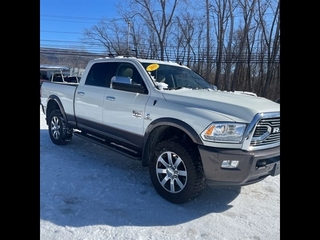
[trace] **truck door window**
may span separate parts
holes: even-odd
[[[132,80],[132,84],[135,85],[141,85],[145,87],[145,85],[140,74],[134,65],[133,65],[129,63],[120,63],[117,68],[116,75],[117,76],[121,76],[130,78]]]
[[[132,79],[133,75],[133,70],[131,65],[127,64],[122,64],[118,67],[116,75],[119,76],[127,77],[131,79]]]
[[[115,63],[109,62],[105,62],[101,63],[96,63],[92,65],[90,70],[86,79],[85,85],[99,86],[102,87],[109,87],[110,85],[112,71],[113,71]]]

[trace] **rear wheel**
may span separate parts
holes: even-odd
[[[59,145],[63,145],[69,143],[72,139],[73,134],[72,133],[72,129],[68,128],[66,123],[61,114],[60,110],[53,110],[49,117],[49,127],[48,125],[49,130],[49,134],[51,139],[54,144]]]
[[[158,144],[155,149],[155,153],[152,158],[149,165],[149,171],[152,183],[155,189],[161,197],[173,203],[177,203],[178,204],[187,202],[199,196],[205,187],[205,180],[199,155],[195,149],[184,147],[182,144],[172,140],[168,140]]]

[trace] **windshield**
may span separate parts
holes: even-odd
[[[210,89],[214,90],[214,87],[211,85],[203,78],[198,74],[188,68],[163,64],[155,64],[143,62],[142,64],[147,71],[152,75],[157,82],[167,83],[168,89],[178,89],[182,88],[199,89]]]

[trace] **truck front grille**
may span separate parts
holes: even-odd
[[[279,144],[280,142],[280,117],[275,117],[277,118],[260,119],[260,120],[256,125],[253,136],[252,137],[250,145],[253,147],[257,147],[261,146]]]

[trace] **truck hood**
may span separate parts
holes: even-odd
[[[233,121],[237,121],[250,122],[254,116],[258,113],[267,112],[280,112],[280,104],[274,102],[268,99],[262,97],[258,97],[246,94],[242,94],[239,92],[229,92],[206,90],[195,90],[184,88],[177,90],[172,90],[163,92],[163,95],[166,101],[174,103],[183,105],[187,107],[193,107],[201,109],[204,109],[216,112],[216,114],[220,114],[224,115]]]

